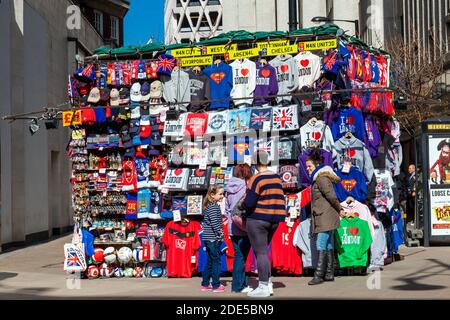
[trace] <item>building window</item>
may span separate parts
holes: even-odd
[[[188,6],[201,6],[201,4],[199,0],[190,0]]]
[[[111,38],[116,40],[120,40],[119,39],[120,29],[119,31],[120,26],[119,22],[119,18],[112,16],[110,17],[111,27]]]
[[[206,15],[202,15],[204,16],[202,17],[199,29],[199,31],[210,31],[211,29],[208,22]]]
[[[220,0],[209,0],[207,4],[208,5],[220,5]]]
[[[176,2],[176,6],[179,7],[181,7],[182,6],[181,1],[182,0],[177,0]]]
[[[94,26],[97,31],[103,36],[103,13],[99,11],[95,10],[94,11]]]
[[[190,25],[187,19],[186,14],[183,18],[182,23],[180,28],[180,32],[191,32],[192,30]]]

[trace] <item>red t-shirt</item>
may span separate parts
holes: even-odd
[[[302,274],[302,267],[301,252],[293,243],[294,234],[299,222],[296,220],[292,228],[288,228],[285,222],[280,222],[278,227],[272,239],[271,246],[272,268],[276,269],[278,273],[285,274],[291,274],[298,275]]]
[[[205,134],[207,126],[208,118],[208,114],[204,113],[203,114],[189,113],[187,116],[185,128],[185,135],[188,135],[192,137],[195,136],[202,136]]]
[[[201,227],[200,223],[196,221],[191,221],[187,223],[171,221],[167,224],[162,239],[162,243],[167,247],[167,267],[168,277],[189,278],[192,276],[192,272],[197,268],[197,252],[201,245],[199,234]],[[194,263],[192,260],[192,256],[196,257]]]

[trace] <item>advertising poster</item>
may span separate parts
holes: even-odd
[[[429,179],[430,192],[431,236],[446,236],[450,235],[450,138],[434,137],[430,136],[429,141],[429,161],[430,167],[428,168],[430,180]]]

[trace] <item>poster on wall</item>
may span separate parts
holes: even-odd
[[[429,136],[429,169],[429,183],[431,226],[431,236],[450,236],[450,138],[444,137],[437,137]]]

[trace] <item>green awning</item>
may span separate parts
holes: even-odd
[[[308,28],[304,28],[300,29],[290,32],[290,35],[316,35],[314,36],[323,35],[336,35],[338,30],[339,30],[339,26],[336,25],[332,23],[327,23],[322,25]]]
[[[158,51],[164,51],[165,49],[165,48],[164,44],[160,43],[151,43],[140,47],[139,50],[139,52],[144,53]]]
[[[128,47],[124,47],[116,48],[111,50],[111,55],[126,55],[135,54],[137,51],[139,47],[137,46],[126,46]]]
[[[102,47],[95,49],[94,52],[95,55],[110,54],[111,50],[111,48],[107,47]]]

